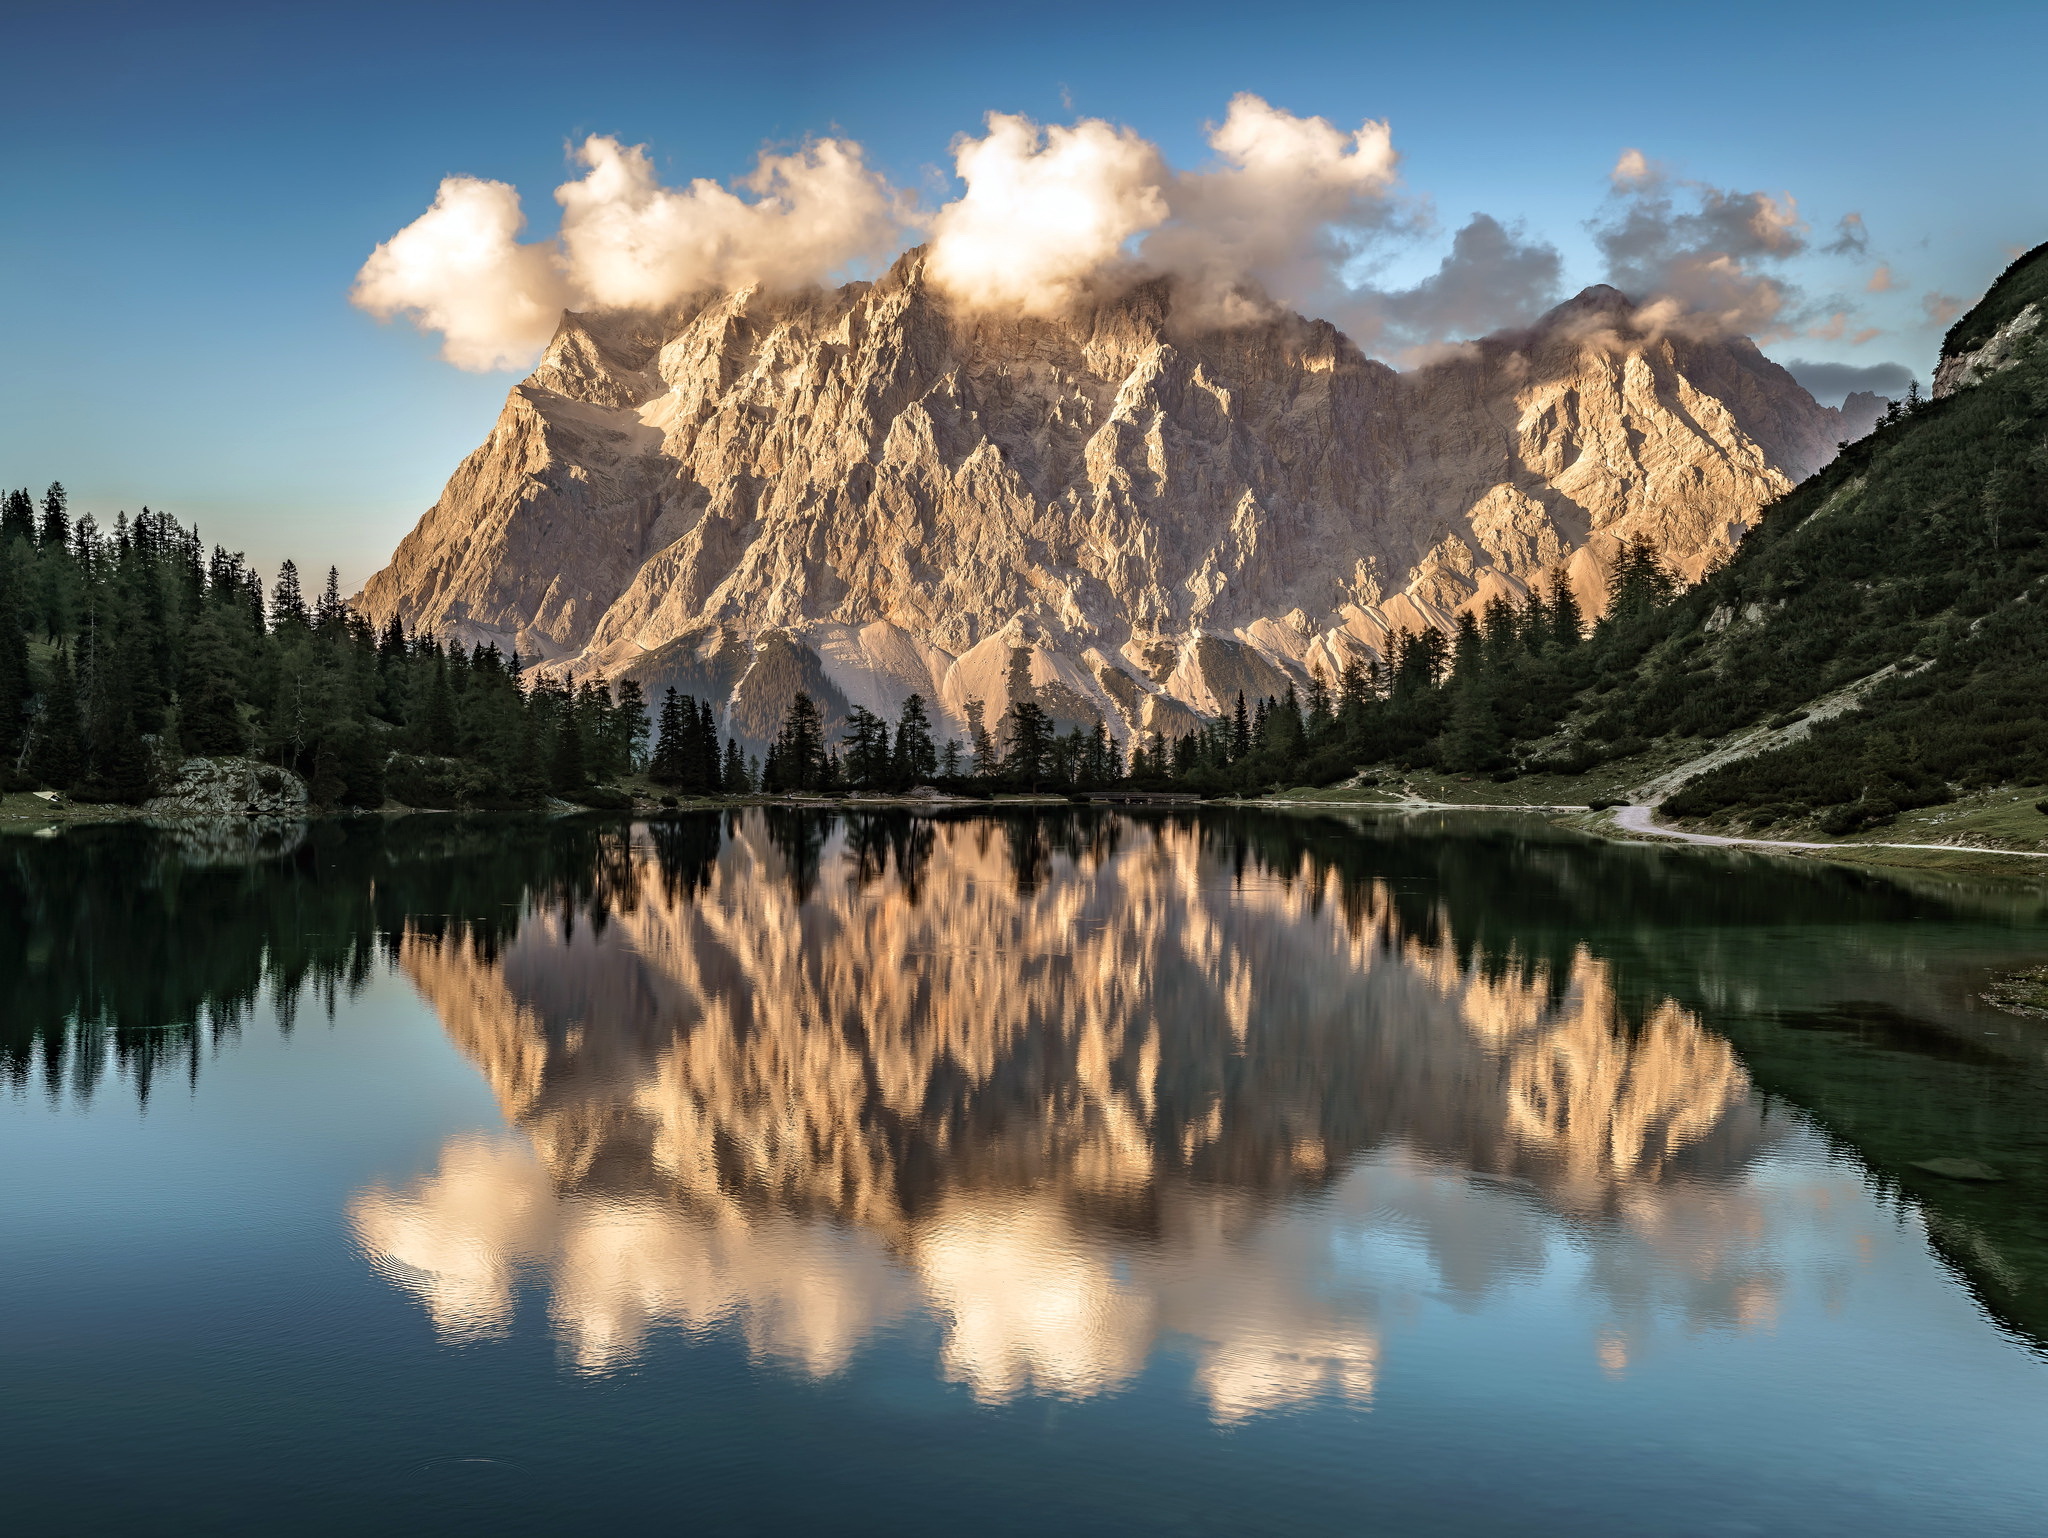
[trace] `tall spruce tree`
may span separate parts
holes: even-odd
[[[1583,611],[1563,572],[1553,573],[1549,603],[1551,634],[1554,645],[1561,649],[1576,647],[1583,638],[1584,626]]]
[[[247,751],[248,736],[238,707],[235,659],[222,623],[214,612],[202,614],[187,630],[178,715],[181,743],[187,753],[202,756],[235,756]]]
[[[924,700],[920,694],[913,693],[905,700],[899,719],[893,753],[893,776],[899,787],[908,788],[931,780],[938,772],[938,757]]]
[[[309,627],[309,618],[295,562],[287,559],[282,564],[270,597],[270,621],[273,631]]]
[[[863,789],[881,789],[887,784],[891,776],[890,733],[887,725],[879,716],[856,704],[850,710],[845,731],[845,772],[850,785]]]
[[[728,738],[726,743],[722,771],[722,791],[729,796],[740,796],[748,794],[753,790],[746,762],[738,738]]]
[[[774,783],[766,788],[779,791],[812,792],[828,788],[834,774],[825,747],[823,719],[815,702],[807,692],[797,691],[793,697],[770,753],[771,772]]]
[[[61,483],[53,483],[46,492],[42,506],[42,517],[40,529],[40,543],[44,548],[69,549],[71,529],[68,511],[68,497]]]
[[[685,777],[687,748],[686,738],[694,723],[694,700],[690,700],[690,708],[686,719],[685,698],[671,686],[666,690],[660,711],[654,749],[649,767],[649,776],[658,784],[671,787],[681,786]]]
[[[103,656],[94,664],[87,713],[87,766],[75,793],[81,801],[136,804],[146,798],[151,788],[147,753],[137,726],[130,682],[116,656]]]

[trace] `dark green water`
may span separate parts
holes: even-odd
[[[1727,853],[1600,845],[1529,823],[1214,815],[946,817],[761,812],[649,822],[429,817],[200,834],[103,827],[0,842],[0,1485],[10,1531],[524,1533],[641,1526],[700,1533],[2041,1533],[2048,1520],[2048,1025],[1985,1005],[1987,977],[2048,955],[2048,909],[2038,891],[1890,879]],[[1968,1159],[2001,1179],[1957,1181],[1919,1165]]]

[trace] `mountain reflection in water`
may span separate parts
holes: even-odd
[[[825,818],[756,812],[652,824],[608,837],[576,895],[541,896],[511,929],[410,918],[396,933],[396,961],[488,1081],[516,1135],[450,1138],[432,1174],[359,1191],[349,1213],[364,1251],[456,1341],[508,1332],[524,1275],[544,1276],[553,1326],[571,1363],[598,1373],[631,1365],[655,1330],[737,1328],[755,1354],[821,1376],[839,1371],[877,1333],[935,1319],[942,1372],[983,1399],[1105,1393],[1133,1380],[1161,1350],[1187,1356],[1212,1415],[1223,1422],[1329,1395],[1369,1403],[1388,1334],[1432,1297],[1474,1310],[1506,1286],[1549,1280],[1592,1296],[1603,1323],[1586,1348],[1617,1374],[1665,1328],[1768,1328],[1792,1292],[1836,1299],[1883,1236],[1853,1165],[1777,1155],[1812,1132],[1765,1109],[1729,1043],[1668,997],[1624,1004],[1610,963],[1581,945],[1536,954],[1473,942],[1445,908],[1296,848],[1292,862],[1254,861],[1199,820]]]

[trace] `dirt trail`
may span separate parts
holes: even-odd
[[[2011,855],[2019,857],[2048,859],[2048,852],[2015,850],[1962,844],[1863,841],[1854,844],[1731,837],[1688,832],[1659,826],[1653,820],[1654,807],[1641,803],[1615,809],[1614,823],[1626,831],[1695,844],[1755,848],[1778,848],[1840,851],[1846,849],[1875,848]]]

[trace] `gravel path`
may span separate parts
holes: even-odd
[[[2048,852],[2026,851],[1954,844],[1869,842],[1852,845],[1819,842],[1739,838],[1687,832],[1663,827],[1653,822],[1653,806],[1640,803],[1615,809],[1615,824],[1626,831],[1697,844],[1744,847],[1805,849],[1882,848],[2017,855],[2026,858],[2048,858]]]

